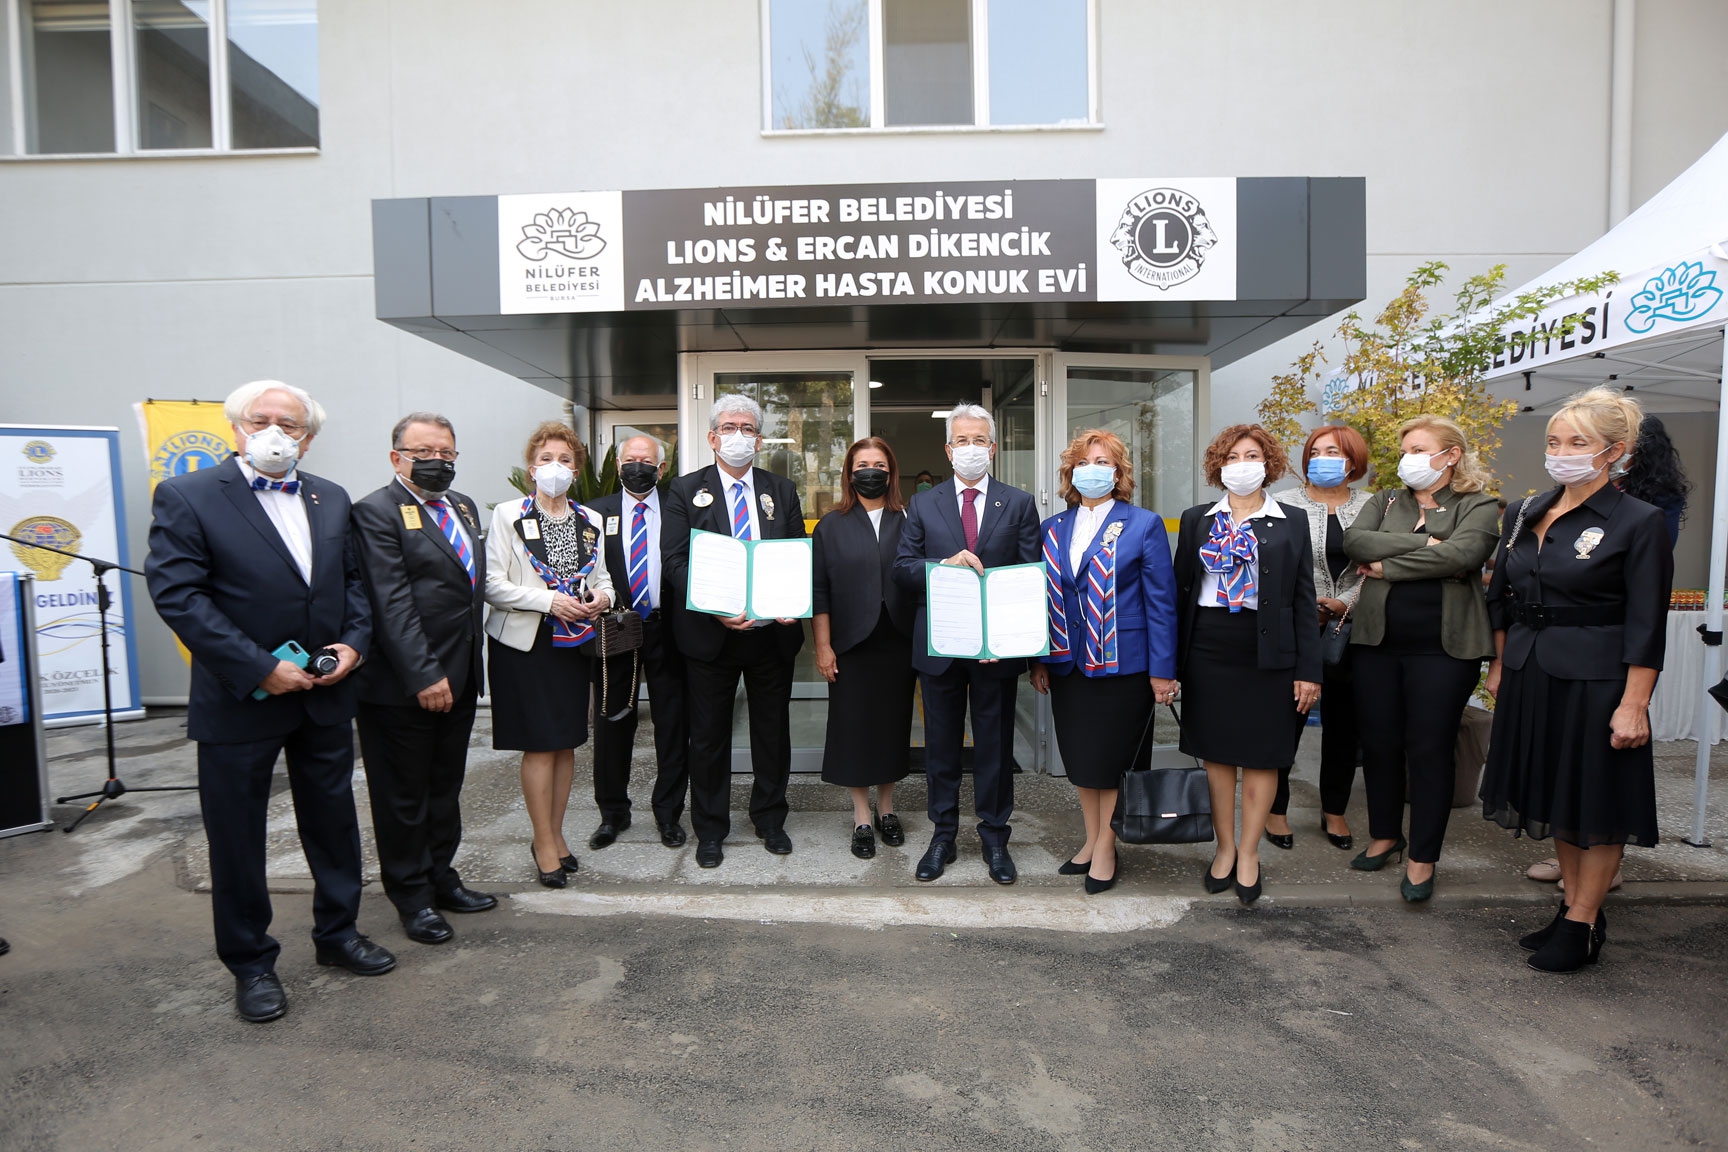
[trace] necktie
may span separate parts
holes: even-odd
[[[298,494],[300,486],[299,479],[283,480],[271,480],[263,476],[255,476],[250,487],[255,491],[280,491],[290,495]]]
[[[471,587],[476,584],[476,572],[472,556],[466,541],[458,529],[448,506],[443,500],[430,500],[425,503],[426,509],[431,512],[438,526],[457,554],[470,579]]]
[[[646,502],[638,501],[635,506],[630,535],[627,565],[632,607],[646,620],[651,610],[648,592],[648,551],[646,525]]]
[[[752,540],[749,516],[749,508],[744,493],[744,486],[740,480],[732,485],[733,506],[732,513],[732,533],[735,538],[742,540]]]
[[[967,550],[975,552],[977,544],[979,527],[975,502],[979,494],[978,489],[967,487],[962,492],[964,502],[961,517],[962,526]]]

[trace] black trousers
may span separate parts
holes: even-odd
[[[1407,790],[1410,809],[1408,856],[1415,862],[1434,863],[1439,859],[1451,808],[1455,774],[1455,746],[1462,712],[1479,679],[1480,661],[1461,660],[1442,653],[1383,652],[1376,646],[1362,646],[1355,650],[1356,692],[1371,836],[1376,839],[1395,839],[1401,834]]]
[[[789,711],[794,662],[782,655],[777,636],[763,628],[729,633],[716,660],[712,662],[688,658],[685,665],[690,738],[689,781],[692,824],[698,841],[723,841],[730,831],[731,742],[734,704],[739,678],[743,679],[749,712],[749,728],[754,785],[750,803],[750,819],[758,833],[783,828],[788,808],[786,796],[791,754]]]
[[[986,846],[1005,846],[1009,839],[1014,796],[1012,741],[1017,678],[990,674],[975,660],[954,660],[948,671],[938,675],[920,673],[925,715],[924,724],[929,817],[934,827],[932,839],[954,841],[957,835],[965,718],[970,704],[973,738],[973,789],[979,836]]]
[[[397,706],[360,703],[356,721],[365,767],[383,888],[400,913],[409,914],[432,906],[435,894],[453,891],[462,881],[451,865],[461,839],[460,793],[464,782],[469,741],[476,714],[477,687],[470,683],[448,713],[431,712],[416,706]]]
[[[1360,747],[1352,654],[1348,649],[1342,663],[1325,667],[1320,705],[1322,741],[1319,789],[1323,812],[1339,816],[1346,812],[1354,780]],[[1279,785],[1271,811],[1275,815],[1287,815],[1290,795],[1289,784],[1290,769],[1280,772]],[[1307,716],[1297,713],[1298,742],[1307,724]]]
[[[689,779],[689,731],[686,715],[686,677],[683,657],[675,648],[668,625],[657,614],[645,622],[643,644],[638,654],[642,663],[641,680],[648,686],[658,771],[651,802],[657,824],[675,824],[682,818]],[[596,704],[593,752],[593,784],[595,800],[603,821],[621,825],[629,819],[632,804],[628,792],[633,746],[641,710],[633,707],[621,720],[608,720],[600,713],[598,701],[601,693],[600,668],[596,665],[594,691]],[[627,655],[609,661],[615,692],[619,683],[627,685],[633,660]]]
[[[314,880],[314,942],[332,947],[355,935],[362,883],[360,838],[352,791],[353,729],[351,724],[320,725],[307,721],[286,736],[235,744],[198,744],[200,804],[210,853],[213,917],[218,956],[237,977],[272,972],[281,946],[267,932],[273,913],[266,880],[266,816],[275,761],[284,752],[299,834]]]

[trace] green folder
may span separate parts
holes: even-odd
[[[1043,656],[1049,652],[1048,621],[1044,564],[1038,563],[987,568],[982,575],[970,567],[930,562],[926,568],[926,614],[927,654],[937,658],[1005,659]],[[993,624],[991,616],[993,603],[997,614]]]
[[[686,610],[724,617],[734,617],[742,613],[752,620],[808,618],[813,615],[813,544],[809,538],[742,540],[723,534],[691,528],[686,586]],[[765,598],[771,595],[788,598],[763,603],[758,611],[758,589]],[[729,565],[740,570],[736,574],[717,574],[717,568]],[[705,602],[699,602],[698,588]]]

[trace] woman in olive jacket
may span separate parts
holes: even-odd
[[[1359,870],[1378,871],[1394,853],[1408,853],[1400,892],[1412,904],[1430,899],[1454,791],[1454,747],[1462,712],[1479,680],[1481,663],[1495,653],[1480,572],[1499,539],[1497,499],[1483,491],[1488,481],[1457,424],[1441,417],[1419,416],[1400,428],[1402,488],[1382,492],[1366,505],[1344,537],[1345,550],[1363,576],[1351,641],[1355,662],[1357,707],[1372,844],[1351,862]],[[1402,829],[1406,791],[1411,809],[1408,841]]]

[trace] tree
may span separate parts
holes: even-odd
[[[1354,310],[1347,314],[1336,331],[1344,347],[1340,371],[1323,376],[1318,367],[1327,360],[1319,342],[1295,360],[1290,370],[1273,378],[1271,391],[1256,409],[1262,424],[1296,456],[1305,437],[1301,416],[1317,413],[1325,422],[1353,425],[1369,443],[1371,468],[1384,485],[1395,476],[1400,453],[1397,428],[1416,415],[1441,415],[1457,421],[1485,468],[1490,468],[1501,443],[1500,428],[1518,409],[1514,402],[1494,399],[1484,378],[1512,323],[1537,317],[1552,301],[1605,288],[1618,278],[1615,272],[1540,287],[1501,301],[1505,264],[1466,279],[1454,294],[1451,314],[1430,317],[1429,291],[1441,283],[1448,266],[1435,260],[1418,267],[1370,326]],[[1560,322],[1560,333],[1571,333],[1576,319]],[[1316,380],[1323,385],[1318,403],[1310,390]]]
[[[844,3],[840,0],[830,0],[825,25],[823,60],[820,68],[807,46],[802,50],[809,77],[809,85],[795,109],[783,117],[783,128],[794,129],[867,127],[869,112],[858,100],[856,79],[851,75],[854,47],[867,28],[867,5],[861,0]]]

